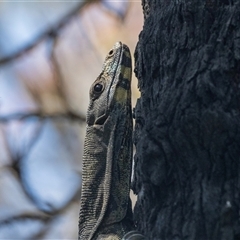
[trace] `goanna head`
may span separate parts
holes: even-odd
[[[90,102],[88,110],[87,123],[89,125],[100,125],[104,124],[107,119],[110,115],[117,114],[121,115],[121,112],[124,116],[131,115],[131,80],[132,68],[131,57],[130,52],[128,47],[120,42],[117,42],[109,52],[105,60],[101,74],[97,78],[92,85],[90,89]]]

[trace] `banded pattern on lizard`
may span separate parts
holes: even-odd
[[[84,240],[107,239],[111,240],[128,239],[144,239],[142,235],[134,231],[129,233],[134,227],[132,217],[131,201],[129,196],[131,171],[132,167],[132,130],[133,126],[132,119],[131,96],[131,77],[132,67],[130,51],[128,47],[120,42],[117,42],[107,56],[103,66],[102,72],[92,85],[90,91],[90,101],[87,116],[87,128],[84,146],[83,165],[83,180],[80,211],[79,218],[79,239]]]

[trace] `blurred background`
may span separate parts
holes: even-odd
[[[101,71],[103,62],[107,54],[116,41],[121,41],[129,46],[133,54],[143,23],[141,1],[106,1],[28,1],[0,1],[0,8],[0,239],[77,239],[78,225],[79,203],[81,191],[81,165],[85,127],[85,119],[89,98],[88,94],[90,86]],[[137,81],[133,74],[133,107],[139,95],[137,88]]]

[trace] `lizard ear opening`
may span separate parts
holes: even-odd
[[[109,117],[107,116],[109,115],[105,114],[96,119],[95,124],[98,125],[103,125],[107,119]]]

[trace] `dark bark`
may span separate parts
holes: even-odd
[[[135,163],[135,172],[133,189],[139,195],[135,209],[135,218],[138,229],[146,235],[148,239],[174,240],[179,239],[199,240],[240,239],[240,101],[240,0],[176,0],[172,1],[160,0],[142,0],[145,19],[143,30],[140,35],[135,54],[136,65],[135,72],[138,79],[141,96],[137,103],[135,111],[136,118],[135,141],[136,148]]]

